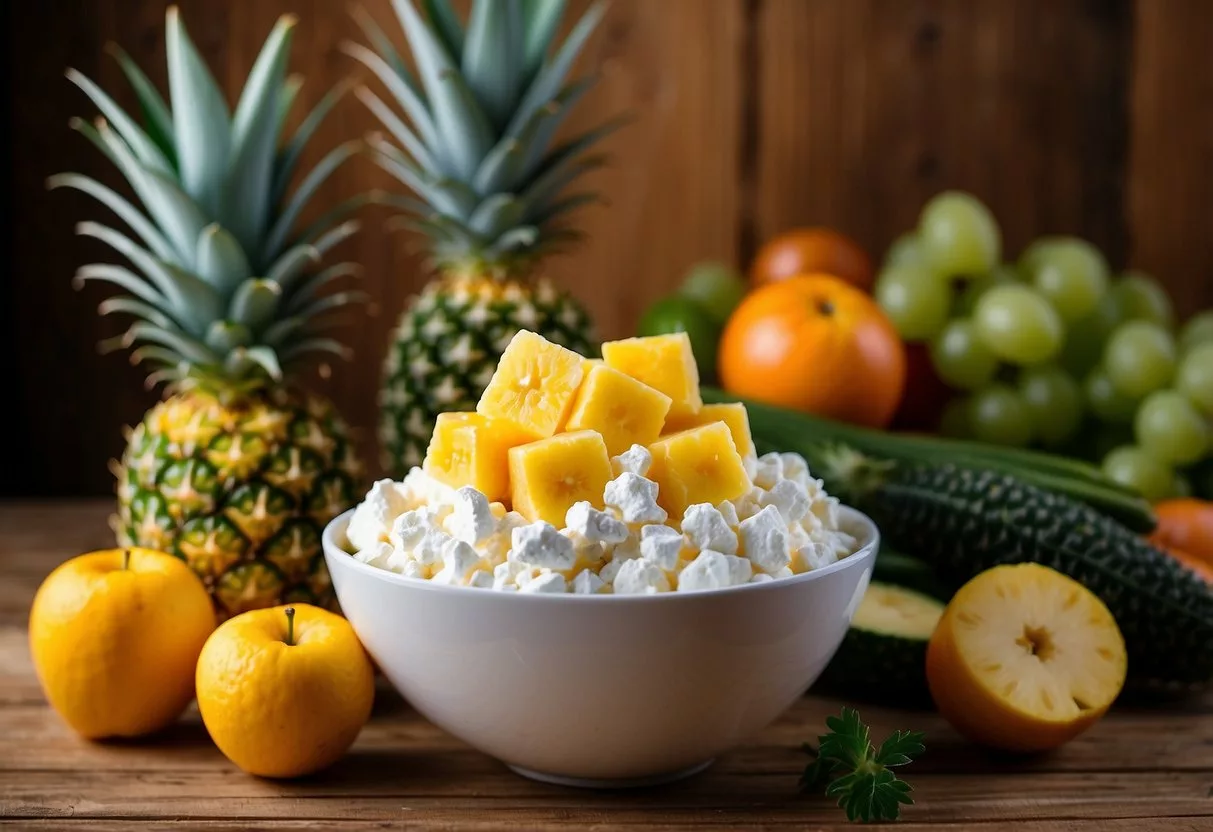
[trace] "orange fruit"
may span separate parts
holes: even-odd
[[[371,663],[351,625],[344,618],[312,605],[300,604],[248,612],[223,622],[207,640],[197,664],[196,683],[199,709],[206,728],[221,751],[237,766],[249,773],[266,777],[295,777],[319,771],[336,761],[348,750],[368,718],[373,701],[373,672]]]
[[[74,730],[87,738],[134,737],[154,732],[174,722],[194,697],[194,665],[207,638],[215,628],[215,615],[211,600],[201,581],[183,561],[163,552],[134,548],[96,552],[75,557],[56,568],[44,581],[35,596],[29,622],[30,645],[36,673],[49,703]]]
[[[869,296],[835,276],[819,274],[793,278],[759,288],[744,299],[727,323],[719,349],[719,373],[724,387],[735,395],[871,427],[887,427],[901,399],[906,377],[906,350],[885,315]]]
[[[928,645],[926,668],[930,691],[942,715],[962,734],[975,742],[1005,750],[1027,752],[1055,748],[1079,735],[1104,715],[1124,685],[1128,659],[1121,634],[1107,606],[1081,584],[1047,567],[1033,563],[998,566],[973,578],[952,598]]]
[[[822,226],[789,230],[769,239],[759,250],[750,268],[749,279],[755,287],[784,280],[794,276],[816,273],[832,274],[866,291],[874,285],[875,273],[870,257],[855,240],[837,231]]]
[[[1180,549],[1192,556],[1213,565],[1213,501],[1190,498],[1164,500],[1153,506],[1158,520],[1158,526],[1150,536],[1151,542],[1163,547],[1172,547]]]
[[[1196,573],[1199,577],[1207,583],[1213,584],[1213,564],[1205,559],[1197,557],[1181,549],[1163,545],[1155,542],[1154,545],[1172,558],[1191,571]]]

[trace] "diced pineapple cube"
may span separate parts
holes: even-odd
[[[752,486],[727,424],[718,421],[667,436],[648,446],[654,460],[647,477],[658,483],[658,502],[673,519],[681,518],[687,507],[699,503],[717,503],[738,498],[748,492]]]
[[[575,352],[550,342],[533,332],[522,330],[517,333],[505,350],[492,377],[477,406],[477,412],[486,416],[511,422],[527,432],[534,438],[550,437],[561,429],[588,369],[587,360]]]
[[[436,479],[454,488],[470,485],[485,494],[489,501],[500,501],[509,498],[509,480],[508,453],[510,448],[532,441],[533,437],[510,422],[490,418],[476,413],[450,412],[438,415],[423,467],[426,472]]]
[[[606,364],[660,391],[672,399],[669,415],[673,417],[697,413],[702,406],[697,368],[688,335],[681,332],[673,334],[633,338],[604,343],[601,351]]]
[[[575,503],[585,501],[597,508],[603,508],[603,492],[612,475],[606,444],[600,434],[591,429],[561,434],[509,449],[509,464],[513,508],[532,521],[543,520],[559,528],[563,527],[568,509]]]
[[[749,424],[747,411],[744,404],[738,402],[734,403],[704,404],[698,413],[667,417],[664,429],[665,433],[670,434],[720,421],[728,426],[738,452],[744,457],[756,453]]]
[[[601,434],[610,456],[622,454],[634,444],[647,445],[659,438],[671,401],[668,396],[619,371],[604,365],[598,365],[591,368],[579,392],[565,426],[567,430],[594,430]]]

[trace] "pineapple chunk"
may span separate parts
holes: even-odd
[[[668,416],[677,417],[698,413],[702,406],[697,368],[688,335],[681,332],[674,334],[626,339],[602,344],[602,353],[606,364],[660,391],[673,399]]]
[[[658,503],[674,518],[681,518],[687,507],[697,503],[716,503],[735,499],[747,493],[752,486],[727,425],[720,420],[711,424],[694,428],[664,437],[648,447],[654,460],[647,477],[658,483]]]
[[[513,508],[532,521],[543,520],[559,528],[564,526],[567,511],[576,502],[585,501],[597,508],[602,509],[604,488],[612,476],[607,448],[601,435],[589,429],[558,435],[512,448],[509,452],[509,471],[511,482]]]
[[[493,375],[476,408],[479,414],[493,418],[505,420],[528,432],[532,438],[545,438],[556,434],[564,424],[582,381],[589,368],[585,358],[530,331],[522,330],[517,333],[506,348]]]
[[[664,428],[665,433],[674,433],[720,421],[724,422],[728,427],[738,452],[744,457],[756,454],[748,419],[748,414],[744,404],[739,403],[704,404],[698,413],[667,418]]]
[[[598,365],[591,368],[576,399],[566,425],[567,431],[594,430],[601,434],[610,456],[622,454],[634,444],[647,445],[659,438],[671,401],[670,397],[617,370],[604,365]]]
[[[489,418],[476,413],[449,412],[438,415],[423,467],[426,472],[436,479],[454,488],[470,485],[485,494],[489,501],[502,501],[509,497],[508,451],[512,447],[532,441],[532,436],[509,422]]]

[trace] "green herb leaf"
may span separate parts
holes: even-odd
[[[807,765],[800,779],[800,791],[819,791],[824,784],[826,796],[835,798],[850,820],[863,822],[897,820],[902,804],[912,804],[911,786],[897,777],[891,769],[909,763],[925,750],[923,732],[894,731],[876,750],[870,742],[870,729],[863,723],[855,709],[843,708],[840,715],[826,720],[830,733],[819,736],[817,749],[806,743],[802,749],[815,759]]]

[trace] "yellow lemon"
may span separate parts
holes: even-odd
[[[58,566],[42,584],[34,599],[29,625],[31,651],[37,676],[51,705],[73,729],[88,738],[131,737],[153,732],[175,721],[194,696],[194,667],[203,645],[215,626],[215,616],[209,594],[185,562],[162,552],[135,548],[83,554]]]
[[[206,728],[221,751],[235,764],[251,774],[268,777],[295,777],[318,771],[339,759],[351,745],[369,716],[373,700],[373,672],[371,662],[349,623],[344,618],[311,605],[301,604],[251,611],[225,621],[208,639],[197,662],[196,683],[199,709]]]
[[[926,666],[931,693],[941,713],[958,731],[976,742],[1011,751],[1037,751],[1055,748],[1083,732],[1104,715],[1123,687],[1128,664],[1123,638],[1109,610],[1094,594],[1073,579],[1040,564],[1002,565],[983,572],[961,588],[946,609],[929,643]]]

